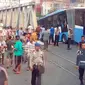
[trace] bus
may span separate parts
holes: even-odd
[[[84,35],[85,35],[85,8],[83,7],[77,7],[69,9],[64,9],[58,10],[46,15],[46,16],[43,17],[38,20],[38,24],[41,25],[45,26],[45,28],[50,28],[51,26],[55,27],[60,26],[61,28],[61,32],[59,36],[60,36],[60,39],[59,40],[63,42],[67,42],[68,38],[68,28],[71,28],[73,32],[73,35],[72,40],[77,43],[79,43],[81,40],[81,36]]]

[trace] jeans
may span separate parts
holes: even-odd
[[[59,35],[55,35],[55,39],[54,44],[55,46],[57,41],[57,46],[59,46],[58,41],[59,43]]]
[[[51,39],[53,44],[54,40],[54,35],[50,35],[49,40],[49,45],[50,43]]]

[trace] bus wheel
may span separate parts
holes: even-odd
[[[62,42],[66,44],[67,40],[66,35],[64,33],[62,36]]]

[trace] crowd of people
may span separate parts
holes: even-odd
[[[45,62],[44,53],[43,51],[44,49],[46,51],[48,50],[48,46],[49,44],[53,44],[55,46],[59,46],[59,39],[60,31],[59,27],[53,28],[55,27],[50,27],[52,28],[48,29],[43,26],[39,26],[35,29],[29,24],[28,28],[24,29],[23,28],[19,28],[15,29],[11,27],[4,28],[2,23],[1,25],[0,23],[0,65],[1,63],[0,67],[2,71],[0,72],[4,71],[4,78],[5,76],[4,82],[6,82],[6,84],[1,84],[3,85],[7,85],[7,82],[8,76],[2,65],[3,65],[8,69],[12,67],[14,68],[13,71],[14,73],[19,74],[21,73],[21,69],[22,63],[26,63],[27,61],[27,66],[26,70],[28,71],[30,70],[32,71],[32,75],[31,84],[34,85],[41,85],[41,77],[45,70]],[[69,41],[68,45],[68,49],[70,48],[71,32],[69,28],[68,34],[69,32],[68,41]],[[44,46],[43,50],[41,49],[42,45],[43,46],[44,44]],[[35,79],[37,78],[38,80]]]
[[[27,66],[26,70],[28,71],[31,70],[32,72],[32,74],[31,85],[36,85],[37,82],[37,85],[41,85],[41,76],[44,72],[45,68],[43,67],[45,66],[44,53],[41,48],[42,43],[44,45],[43,43],[39,41],[39,37],[40,27],[38,27],[35,29],[33,29],[33,28],[30,24],[27,29],[24,30],[23,28],[18,29],[14,29],[11,27],[7,27],[9,28],[5,29],[1,27],[0,30],[0,68],[1,72],[0,70],[0,75],[2,75],[3,77],[0,76],[0,80],[4,79],[2,82],[4,84],[1,84],[1,80],[0,83],[0,85],[8,85],[7,82],[8,84],[8,76],[6,70],[2,67],[4,66],[8,69],[12,68],[12,67],[14,68],[13,71],[15,74],[19,74],[21,73],[21,69],[22,63],[26,63],[27,61]],[[38,81],[36,79],[37,77]],[[3,71],[3,75],[2,74]]]

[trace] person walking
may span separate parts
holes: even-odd
[[[54,42],[54,28],[52,27],[51,26],[50,31],[49,43],[50,44],[51,39],[53,44]]]
[[[13,52],[14,40],[12,40],[11,36],[9,36],[6,42],[7,48],[7,59],[11,60],[10,61],[11,67],[13,64]],[[8,66],[8,65],[7,64],[7,66]]]
[[[30,38],[34,40],[35,42],[39,39],[38,38],[36,30],[31,34]]]
[[[30,39],[30,42],[27,43],[27,50],[24,52],[27,52],[27,58],[28,64],[27,68],[28,66],[27,70],[28,72],[30,68],[29,65],[29,59],[30,55],[29,57],[30,52],[34,51],[35,49],[35,43],[33,39]]]
[[[73,33],[72,34],[72,29],[69,29],[68,32],[68,40],[67,49],[70,50],[71,49],[70,44],[71,46],[71,40]]]
[[[43,26],[41,27],[39,28],[41,28],[40,33],[39,41],[40,39],[43,43],[43,32],[45,31],[45,27]]]
[[[80,85],[84,85],[83,80],[84,73],[85,69],[85,39],[83,35],[82,38],[80,39],[82,39],[80,43],[79,44],[79,50],[77,52],[77,56],[76,63],[79,73],[79,75]]]
[[[5,40],[4,41],[2,34],[0,37],[0,42],[1,54],[1,61],[4,66],[4,57],[5,51],[7,46]]]
[[[59,46],[58,42],[59,44],[59,36],[60,32],[59,28],[56,28],[55,31],[55,37],[54,46],[56,46],[56,42],[57,42],[57,46]]]
[[[30,34],[32,34],[34,29],[32,25],[30,24],[29,23],[28,30]]]
[[[17,73],[15,74],[20,74],[21,68],[21,61],[23,54],[23,44],[20,40],[20,37],[18,36],[16,36],[16,41],[14,47],[14,56],[16,56],[17,64],[16,62],[15,69],[12,70],[15,72]]]
[[[48,50],[48,43],[50,34],[48,30],[49,29],[45,29],[45,32],[44,30],[43,35],[44,47],[45,50]]]
[[[40,44],[39,43],[35,43],[35,50],[34,51],[30,53],[30,69],[32,72],[31,85],[41,85],[41,81],[42,75],[43,74],[45,69],[44,70],[45,63],[44,54],[40,49]]]

